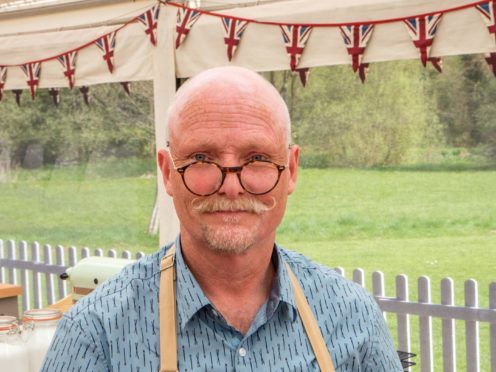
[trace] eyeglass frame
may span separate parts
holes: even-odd
[[[171,155],[171,158],[174,168],[181,176],[184,186],[193,194],[199,196],[209,196],[214,194],[218,192],[224,183],[227,173],[236,173],[239,182],[241,186],[244,190],[250,194],[255,195],[264,195],[270,192],[277,186],[280,179],[281,174],[288,166],[278,164],[270,160],[261,160],[251,159],[243,164],[239,166],[229,167],[224,167],[215,162],[206,160],[198,160],[190,163],[186,165],[180,167],[176,167],[173,160]],[[261,162],[270,163],[276,166],[278,173],[277,179],[273,187],[268,190],[262,193],[253,193],[246,189],[241,180],[241,172],[246,165],[253,163],[254,162]],[[198,163],[202,163],[211,164],[215,165],[221,172],[222,176],[221,181],[218,188],[211,193],[207,194],[198,194],[192,191],[188,186],[185,180],[185,172],[187,168],[193,165]]]

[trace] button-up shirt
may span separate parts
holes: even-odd
[[[269,298],[260,308],[248,332],[244,335],[230,325],[205,295],[183,259],[179,237],[176,242],[177,355],[179,371],[319,371],[318,365],[299,315],[285,263],[289,264],[298,279],[321,330],[337,371],[397,372],[402,369],[381,312],[373,298],[361,287],[345,279],[332,270],[314,263],[301,255],[275,246],[272,261],[276,268],[276,274]],[[160,263],[170,245],[126,267],[99,287],[90,295],[80,300],[60,321],[42,369],[47,372],[86,371],[159,371],[159,316],[158,303]]]

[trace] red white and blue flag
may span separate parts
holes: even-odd
[[[312,26],[296,25],[280,25],[287,52],[290,58],[290,67],[292,71],[296,70],[303,52],[312,30]]]
[[[1,66],[0,67],[0,101],[1,101],[3,97],[3,93],[7,76],[7,67]]]
[[[435,14],[403,20],[413,41],[415,46],[419,51],[422,64],[425,66],[429,58],[430,52],[439,23],[441,21],[442,13],[435,13]]]
[[[340,26],[340,30],[346,47],[348,52],[352,59],[352,68],[355,73],[359,70],[362,63],[363,54],[364,54],[368,43],[371,37],[374,28],[374,24],[361,24],[359,25],[352,25]]]
[[[111,33],[103,36],[94,42],[101,51],[102,51],[104,60],[107,64],[107,66],[111,74],[113,71],[114,66],[113,63],[114,53],[116,42],[116,31]]]
[[[185,39],[194,24],[199,18],[201,14],[200,12],[192,9],[184,8],[179,8],[177,13],[176,30],[177,34],[176,39],[176,50]]]
[[[27,83],[31,92],[32,99],[35,99],[36,92],[39,82],[41,70],[41,62],[34,62],[32,63],[24,64],[20,66],[25,75],[27,79]]]
[[[65,75],[68,80],[70,89],[74,88],[75,80],[75,68],[77,55],[77,51],[74,51],[67,53],[57,57],[58,61],[61,63],[64,75]]]
[[[496,38],[496,24],[495,13],[494,9],[495,9],[496,0],[492,0],[482,4],[476,5],[477,10],[479,11],[482,16],[485,23],[491,35]]]
[[[158,21],[160,10],[160,4],[158,4],[142,14],[137,17],[138,21],[145,27],[145,32],[149,37],[150,41],[152,45],[156,46],[157,40],[157,33]]]
[[[248,25],[248,21],[239,19],[226,17],[222,17],[222,22],[224,29],[225,34],[224,41],[227,47],[227,53],[229,61],[231,61],[239,44],[244,31]]]

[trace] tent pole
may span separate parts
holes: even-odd
[[[168,109],[174,97],[176,88],[174,46],[174,29],[172,25],[175,25],[175,13],[173,7],[162,7],[160,17],[161,18],[157,32],[158,38],[158,42],[153,52],[154,86],[154,108],[156,149],[166,148],[166,138],[167,134],[166,125],[166,118]],[[160,238],[160,247],[166,243],[173,240],[179,231],[179,223],[175,211],[171,197],[166,194],[160,170],[157,165],[158,210]]]

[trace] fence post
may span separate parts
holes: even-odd
[[[127,259],[131,259],[132,256],[130,251],[128,250],[124,250],[122,253],[122,258]]]
[[[29,273],[26,269],[20,268],[21,276],[21,284],[23,288],[23,310],[31,309],[31,295],[30,290]],[[19,245],[19,256],[21,261],[28,261],[27,246],[27,241],[21,241]]]
[[[34,271],[33,269],[32,273],[33,283],[33,288],[34,308],[37,309],[42,308],[42,300],[41,279],[41,275],[39,271]],[[31,261],[36,263],[40,263],[40,248],[38,242],[34,242],[31,247]]]
[[[364,288],[365,286],[365,279],[364,270],[359,268],[358,268],[354,270],[352,276],[353,274],[353,282],[357,283],[358,284],[362,287]]]
[[[117,253],[115,249],[109,249],[108,252],[108,257],[115,258],[117,257]]]
[[[467,371],[480,372],[479,351],[479,326],[477,321],[465,321],[466,345],[466,357]],[[476,308],[478,307],[478,286],[476,280],[470,279],[465,282],[465,307]]]
[[[66,297],[67,295],[67,286],[66,282],[59,277],[57,280],[58,282],[58,298],[59,300]],[[65,266],[64,247],[60,245],[59,244],[56,248],[56,259],[57,265],[64,266]]]
[[[8,244],[7,248],[8,252],[7,251],[8,257],[9,259],[14,260],[16,259],[16,244],[14,240],[9,240],[7,244]],[[16,285],[17,283],[17,270],[14,268],[9,268],[8,271],[8,283]]]
[[[53,274],[47,273],[45,273],[46,292],[47,305],[51,305],[55,302],[54,287]],[[44,263],[49,265],[53,264],[52,257],[52,249],[50,245],[46,244],[44,246]]]
[[[419,327],[420,349],[420,368],[422,372],[433,372],[433,356],[432,333],[432,318],[429,316],[419,316]],[[423,276],[418,279],[418,302],[424,304],[431,304],[431,293],[430,280],[428,276]]]
[[[142,252],[140,251],[136,253],[136,259],[138,260],[144,257],[146,255]]]
[[[455,328],[455,324],[454,319],[442,319],[442,333],[443,355],[443,372],[456,372],[456,351]],[[444,278],[441,282],[441,303],[445,305],[454,306],[454,295],[453,280],[450,278]]]
[[[90,256],[90,252],[89,248],[85,247],[81,249],[81,258],[85,258]]]
[[[0,283],[5,283],[5,279],[4,268],[2,267],[0,267]],[[4,241],[0,239],[0,259],[1,259],[5,258],[4,253],[3,242]]]
[[[372,273],[372,292],[375,298],[376,297],[385,297],[384,275],[381,271],[377,271]],[[387,317],[386,312],[383,312],[383,316],[385,320],[386,321],[387,321]]]
[[[103,255],[103,250],[101,248],[97,248],[96,250],[95,248],[95,256],[102,257]]]
[[[491,366],[491,372],[496,372],[496,323],[490,323],[490,344]],[[489,287],[489,308],[496,310],[496,282],[492,282]]]
[[[408,314],[397,314],[398,348],[402,351],[410,352],[410,323]],[[402,274],[396,277],[396,294],[397,300],[402,301],[409,301],[408,286],[408,280],[407,276]]]

